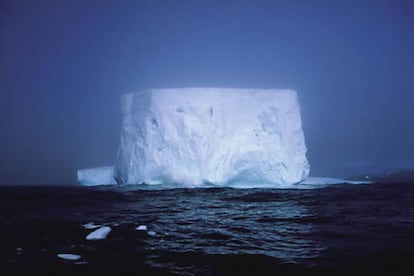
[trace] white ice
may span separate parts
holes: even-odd
[[[87,235],[86,239],[89,240],[98,240],[105,239],[111,231],[111,228],[107,226],[103,226],[92,232],[88,235]]]
[[[120,147],[114,174],[118,184],[153,184],[178,183],[182,185],[197,186],[207,183],[218,185],[230,185],[238,183],[269,183],[274,187],[290,186],[306,179],[309,173],[309,166],[306,156],[306,147],[301,122],[300,109],[296,92],[291,90],[263,89],[195,88],[161,89],[149,90],[122,96],[122,108],[123,118]]]
[[[88,223],[81,225],[86,229],[90,229],[88,230],[92,229],[95,229],[101,226],[96,224],[95,224],[91,222],[89,223]]]
[[[147,231],[147,234],[151,236],[156,236],[156,232],[154,231]]]
[[[80,184],[84,186],[108,185],[112,185],[116,184],[115,180],[114,179],[114,167],[110,166],[105,166],[107,167],[100,167],[88,169],[78,170],[77,173],[77,179]]]
[[[81,257],[81,256],[76,254],[72,254],[60,253],[62,254],[57,254],[58,257],[66,260],[70,260],[75,261],[80,259]]]
[[[147,226],[145,225],[138,225],[140,226],[136,227],[136,230],[141,231],[147,231]]]
[[[309,165],[306,156],[306,146],[301,124],[300,109],[296,92],[291,90],[262,89],[196,88],[185,88],[181,89],[157,89],[122,95],[121,102],[123,118],[120,145],[115,167],[102,167],[82,170],[78,170],[78,180],[82,185],[129,184],[161,184],[152,187],[184,187],[227,186],[237,188],[313,188],[342,183],[355,184],[370,183],[365,181],[352,181],[343,179],[324,177],[308,177]],[[138,185],[147,188],[149,185]]]
[[[365,184],[372,183],[369,181],[359,181],[343,179],[327,177],[310,177],[308,178],[299,184],[312,185],[316,185],[314,186],[321,185],[325,185],[344,184]]]
[[[304,180],[296,184],[280,187],[276,187],[277,188],[300,189],[307,189],[320,188],[324,187],[328,185],[343,184],[368,184],[373,182],[364,180],[366,181],[357,180],[359,181],[338,178],[326,177],[309,177]],[[275,186],[274,183],[257,181],[253,182],[240,180],[236,182],[230,182],[223,185],[216,185],[209,183],[203,185],[191,186],[194,187],[228,187],[240,189],[259,188],[275,188]],[[143,189],[165,189],[183,187],[181,184],[174,185],[166,183],[162,185],[134,185],[124,186],[134,190],[135,188],[140,189],[140,187]],[[83,225],[85,229],[93,229],[99,227],[99,225],[89,224]],[[135,229],[145,231],[148,229],[138,229],[147,226],[141,225]],[[97,183],[98,186],[102,184]],[[189,187],[187,184],[185,187]]]

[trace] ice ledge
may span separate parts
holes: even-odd
[[[78,170],[77,173],[77,180],[81,185],[86,186],[110,185],[114,185],[117,183],[116,182],[114,178],[114,167],[112,166],[104,166],[106,167],[101,167],[93,168]]]
[[[345,184],[366,184],[373,183],[370,181],[356,181],[344,179],[328,177],[309,177],[301,182],[296,184],[288,185],[281,187],[275,187],[273,183],[259,182],[246,182],[228,183],[221,185],[215,185],[209,184],[197,186],[181,185],[171,185],[171,188],[184,187],[182,188],[195,187],[221,187],[244,188],[290,188],[294,189],[296,188],[300,189],[307,188],[317,188],[324,187],[328,185]],[[102,167],[79,170],[78,173],[78,182],[82,185],[87,186],[116,185],[116,181],[114,180],[113,173],[114,167],[106,166],[108,167]],[[149,185],[145,185],[145,189],[150,189],[151,186],[155,189],[158,189],[157,185]],[[164,183],[163,187],[168,189],[168,183]]]

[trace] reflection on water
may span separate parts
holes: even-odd
[[[335,272],[343,272],[343,268],[350,268],[357,272],[362,263],[368,272],[379,272],[388,267],[410,268],[414,254],[414,184],[373,184],[369,185],[339,185],[321,189],[301,190],[209,188],[191,189],[146,190],[110,188],[58,187],[3,187],[0,194],[0,266],[18,264],[64,264],[57,254],[75,254],[81,256],[80,262],[93,265],[89,268],[104,272],[110,267],[117,271],[121,268],[133,268],[137,271],[149,274],[161,271],[197,275],[214,274],[227,275],[236,271],[254,273],[268,269],[275,271],[283,270],[288,275],[294,274],[297,269],[309,269],[319,275],[319,267],[336,268]],[[85,228],[83,224],[111,226],[112,230],[106,239],[99,241],[90,241],[85,238],[93,230]],[[62,271],[68,266],[61,266]],[[337,274],[328,272],[324,275]]]
[[[155,215],[151,226],[157,233],[157,239],[147,239],[146,244],[148,250],[176,252],[196,252],[210,254],[261,254],[275,257],[287,262],[302,262],[316,257],[323,248],[314,242],[310,233],[312,229],[311,221],[313,216],[305,206],[292,195],[292,191],[277,190],[257,192],[246,190],[218,189],[204,189],[195,191],[187,190],[171,190],[162,192],[164,198],[175,199],[165,201],[157,199],[137,197],[136,201],[131,200],[128,210],[137,210],[137,221],[143,212]],[[131,199],[142,191],[130,193]]]

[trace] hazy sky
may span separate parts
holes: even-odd
[[[65,184],[76,183],[76,169],[114,164],[119,140],[121,119],[119,97],[122,93],[151,88],[200,86],[254,88],[289,88],[297,90],[301,104],[303,125],[312,175],[340,176],[377,170],[414,167],[414,1],[333,1],[293,1],[196,1],[173,0],[157,1],[90,1],[86,0],[12,1],[2,0],[0,7],[0,184]]]

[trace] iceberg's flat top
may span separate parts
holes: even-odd
[[[158,88],[142,90],[136,92],[123,94],[122,96],[136,95],[151,94],[158,93],[171,94],[175,94],[198,93],[193,96],[199,97],[201,92],[203,94],[214,93],[239,93],[237,94],[246,93],[261,93],[265,92],[280,93],[285,93],[296,94],[296,91],[289,89],[271,89],[249,88],[231,88],[209,87],[183,87],[181,88]]]
[[[148,106],[154,102],[164,107],[169,106],[173,106],[186,104],[194,107],[201,108],[207,105],[211,106],[213,104],[226,105],[230,108],[235,103],[241,104],[240,103],[248,98],[253,98],[257,99],[248,105],[253,107],[255,102],[260,102],[270,100],[275,97],[282,101],[292,100],[296,103],[297,99],[297,95],[296,91],[289,89],[269,89],[225,88],[197,87],[188,87],[186,88],[164,88],[143,90],[132,93],[123,94],[121,97],[121,104],[122,112],[127,114],[139,106],[144,107]]]

